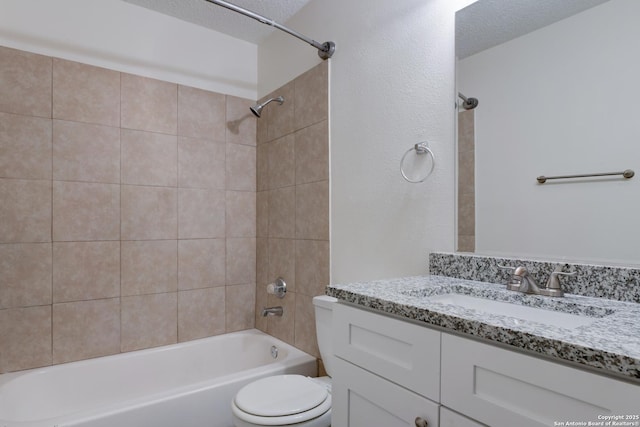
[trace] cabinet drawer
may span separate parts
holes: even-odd
[[[443,406],[441,406],[440,411],[440,427],[486,427],[486,426],[463,416],[454,412]]]
[[[442,378],[441,403],[470,417],[493,427],[510,426],[552,426],[556,422],[574,421],[587,423],[601,421],[598,417],[605,415],[634,415],[638,413],[640,398],[640,386],[617,380],[516,352],[442,333]]]
[[[378,376],[340,359],[335,359],[334,364],[334,373],[332,385],[332,425],[343,427],[370,427],[374,426],[395,427],[414,427],[417,416],[423,418],[429,426],[437,427],[439,423],[439,405],[429,400]]]
[[[343,304],[337,304],[334,308],[334,351],[335,355],[365,369],[373,372],[434,401],[439,401],[440,365],[440,332],[417,325]]]

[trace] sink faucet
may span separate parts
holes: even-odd
[[[533,277],[528,272],[525,267],[520,266],[516,268],[500,266],[502,268],[508,269],[513,271],[513,274],[510,280],[506,285],[508,290],[531,294],[555,297],[562,297],[564,295],[559,278],[560,275],[570,276],[575,275],[577,272],[566,273],[562,271],[563,265],[558,265],[551,274],[546,285],[544,286],[539,285]]]
[[[507,289],[529,294],[540,294],[542,290],[533,277],[528,272],[525,267],[520,266],[516,268],[510,281],[507,285]]]

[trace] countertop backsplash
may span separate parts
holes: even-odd
[[[519,258],[498,257],[453,253],[430,253],[429,258],[429,274],[448,277],[494,283],[506,283],[510,277],[510,272],[499,267],[499,265],[513,267],[524,266],[540,285],[545,285],[550,274],[558,264],[564,264],[564,272],[576,272],[576,276],[564,276],[560,279],[564,292],[571,294],[604,298],[629,302],[640,303],[640,268],[586,264],[562,261],[547,261]]]

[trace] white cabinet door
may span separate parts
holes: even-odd
[[[339,357],[394,382],[434,401],[439,401],[440,365],[440,332],[412,323],[343,304],[337,304],[333,309],[334,339],[334,354]]]
[[[440,412],[440,427],[486,427],[486,426],[452,411],[445,407],[441,405]]]
[[[337,357],[334,362],[334,372],[332,388],[332,427],[416,427],[416,418],[420,417],[427,422],[426,426],[435,427],[439,426],[439,405],[410,391],[347,362]]]
[[[505,349],[443,333],[442,338],[442,355],[441,404],[493,427],[535,427],[561,425],[584,425],[580,424],[567,424],[568,422],[588,424],[603,421],[603,416],[612,415],[634,416],[640,412],[640,386],[617,380]]]

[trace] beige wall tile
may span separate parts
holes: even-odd
[[[120,240],[120,185],[54,181],[53,186],[53,241]]]
[[[296,283],[297,293],[309,296],[325,295],[325,288],[329,283],[329,241],[296,240]]]
[[[246,285],[235,285],[225,287],[226,291],[225,305],[226,321],[226,333],[253,328],[255,323],[255,294],[256,288],[255,284],[248,284]]]
[[[123,240],[177,239],[177,188],[135,186],[123,185],[122,190],[121,224]]]
[[[53,180],[62,180],[109,183],[120,184],[120,128],[76,122],[53,120]]]
[[[224,286],[226,278],[226,246],[225,239],[198,239],[194,240],[178,240],[178,289],[184,290],[220,286]]]
[[[295,307],[297,294],[292,292],[287,294],[287,297],[283,299],[279,299],[273,296],[268,296],[267,301],[267,306],[271,307],[278,306],[283,306],[283,316],[267,316],[267,333],[289,344],[294,345],[295,337]]]
[[[125,128],[177,135],[177,126],[178,90],[176,84],[139,76],[122,73],[121,78],[121,126]]]
[[[266,292],[266,287],[269,282],[270,284],[269,255],[269,239],[265,238],[258,238],[256,241],[256,282],[260,293],[264,291]]]
[[[268,162],[268,158],[270,143],[266,143],[258,146],[256,152],[256,171],[257,187],[257,191],[262,191],[270,189],[269,173]]]
[[[295,93],[295,128],[300,129],[328,118],[328,63],[323,62],[295,79],[294,81]]]
[[[261,314],[261,310],[268,305],[267,300],[268,302],[267,294],[264,286],[256,286],[256,291],[255,314],[255,328],[267,333],[268,321],[267,317],[263,317]]]
[[[178,249],[176,240],[159,240],[155,241],[122,241],[122,258],[121,291],[124,296],[172,292],[177,290],[177,281]]]
[[[468,110],[458,113],[458,224],[458,235],[457,250],[465,252],[475,252],[475,247],[475,137],[474,131],[475,125],[475,110]]]
[[[221,190],[183,189],[178,189],[179,195],[178,215],[179,221],[179,239],[200,238],[221,238],[225,237],[225,192]]]
[[[256,233],[257,237],[268,237],[269,229],[269,193],[266,191],[263,191],[256,193]]]
[[[314,183],[308,184],[303,184],[296,186],[296,206],[295,210],[296,238],[303,239],[308,239],[329,240],[329,185],[327,180]]]
[[[475,235],[475,195],[472,193],[466,194],[458,193],[458,234],[471,236]]]
[[[287,187],[269,191],[269,237],[282,238],[294,238],[296,226],[295,216],[296,212],[296,191],[295,187]]]
[[[458,153],[458,193],[469,194],[475,193],[475,150],[462,152]]]
[[[462,153],[474,150],[475,144],[475,110],[466,110],[458,113],[458,152]]]
[[[13,114],[0,113],[0,171],[0,177],[30,179],[51,179],[51,120],[44,118],[24,116]]]
[[[306,304],[295,305],[297,285],[295,232],[296,222],[295,173],[300,175],[298,183],[305,184],[328,180],[319,165],[327,160],[318,144],[327,121],[294,134],[297,122],[294,81],[274,94],[286,96],[285,105],[270,104],[259,121],[248,112],[252,101],[57,59],[52,83],[53,59],[43,57],[49,64],[49,110],[43,114],[57,120],[41,120],[49,129],[47,148],[24,158],[25,168],[39,174],[27,178],[50,181],[23,181],[4,178],[0,169],[0,274],[30,281],[26,286],[0,287],[0,315],[4,321],[15,304],[50,304],[54,296],[53,349],[50,305],[46,322],[48,363],[68,361],[166,344],[180,341],[257,326],[269,331],[293,344],[309,346],[316,340],[305,341],[308,328]],[[291,292],[285,300],[285,320],[256,318],[255,308],[284,303],[266,295],[265,285],[277,275],[285,275]],[[34,230],[44,231],[38,241],[51,242],[51,231],[58,242],[33,245],[6,243],[30,241]],[[120,302],[115,319],[103,305],[93,316],[89,306]],[[29,126],[19,147],[42,148],[28,135],[37,127]],[[115,237],[103,236],[105,218],[115,218]],[[284,192],[255,194],[260,185],[286,188]],[[107,331],[100,324],[115,321],[118,336],[102,336]],[[94,320],[86,324],[60,321],[84,314]],[[262,158],[258,160],[257,139],[273,141],[260,147]],[[39,246],[41,251],[19,251],[18,246]],[[10,159],[10,168],[20,167],[20,160]],[[22,191],[40,183],[41,191]],[[5,273],[7,260],[19,257]],[[116,89],[105,90],[113,81],[117,78]],[[38,216],[38,206],[43,206],[46,215]],[[35,217],[45,221],[39,229]],[[27,224],[22,232],[14,225]],[[326,252],[328,278],[328,241]],[[264,282],[258,289],[256,279]],[[0,99],[0,121],[3,105]]]
[[[180,291],[178,299],[178,336],[180,342],[221,334],[225,333],[225,287],[216,287],[214,288]]]
[[[329,179],[329,155],[328,132],[328,122],[325,120],[296,132],[295,135],[295,162],[296,184],[309,183]]]
[[[256,192],[226,191],[226,237],[256,237]]]
[[[66,242],[53,244],[53,303],[83,300],[120,297],[120,241],[114,242]]]
[[[37,243],[33,244],[0,244],[0,309],[51,304],[52,257],[51,243]]]
[[[51,328],[51,305],[0,310],[0,356],[0,373],[21,370],[50,365],[52,361]]]
[[[251,100],[228,95],[226,97],[226,142],[249,145],[256,145],[257,118],[251,112],[249,108],[255,103]]]
[[[226,240],[226,265],[227,285],[255,283],[256,279],[256,238],[235,238]]]
[[[0,228],[0,243],[37,242],[51,242],[51,214],[52,210],[51,191],[51,181],[40,181],[5,179],[0,179]]]
[[[296,294],[295,317],[294,345],[298,348],[318,358],[320,357],[320,354],[317,342],[315,319],[315,313],[312,301],[312,296],[303,295],[298,293]]]
[[[269,265],[269,276],[268,283],[274,282],[278,277],[282,277],[285,281],[287,285],[287,292],[296,292],[295,261],[295,239],[269,239],[269,247],[268,251]]]
[[[223,142],[225,141],[225,122],[226,102],[225,95],[200,89],[179,85],[178,88],[178,135],[195,138],[201,138]]]
[[[458,235],[458,244],[457,251],[462,252],[475,252],[475,236],[466,236]]]
[[[120,347],[120,302],[118,298],[87,301],[81,301],[57,304],[53,304],[53,363],[56,364],[119,353]]]
[[[267,332],[312,354],[318,355],[315,331],[314,312],[310,297],[324,293],[324,288],[329,280],[329,191],[327,100],[327,72],[319,66],[295,80],[295,92],[293,109],[295,117],[289,116],[286,110],[272,109],[267,117],[269,126],[268,143],[258,147],[268,152],[267,172],[260,172],[260,154],[258,158],[258,189],[268,188],[263,181],[268,180],[271,188],[266,199],[258,196],[258,225],[265,211],[268,218],[268,244],[260,243],[264,238],[258,239],[257,252],[256,328],[266,328]],[[267,295],[264,286],[283,270],[287,276],[293,275],[293,279],[287,279],[288,287],[287,297],[282,301]],[[259,312],[263,306],[284,305],[284,314],[282,318],[275,317],[261,318]],[[273,140],[284,130],[288,140],[295,129],[293,151],[284,145],[278,147],[280,140]],[[273,167],[284,167],[281,177]],[[262,277],[264,268],[268,268],[267,280]],[[289,84],[273,93],[278,93],[289,88]],[[296,186],[272,189],[280,185],[292,185]],[[292,240],[294,236],[299,238],[320,240]],[[289,171],[296,171],[292,182]],[[259,224],[257,234],[262,236]],[[296,161],[289,160],[292,153]]]
[[[265,109],[262,113],[262,118],[256,118],[256,141],[257,145],[265,143],[269,141],[268,128],[269,128],[268,123],[268,119],[269,109]],[[265,97],[257,102],[263,102],[269,98]]]
[[[122,141],[122,183],[127,184],[148,185],[170,187],[177,186],[178,165],[177,144],[177,137],[172,135],[122,129],[121,133]]]
[[[224,143],[218,143],[208,140],[180,137],[178,149],[179,167],[179,187],[218,189],[224,189],[226,185],[226,147]]]
[[[122,297],[121,302],[121,348],[123,352],[177,343],[177,292],[171,293]]]
[[[67,120],[100,124],[111,126],[120,126],[120,73],[115,71],[61,59],[53,58],[53,118]]]
[[[226,146],[226,186],[227,190],[249,191],[256,191],[257,186],[256,177],[256,147],[228,143]]]
[[[52,105],[52,58],[6,47],[0,47],[0,111],[4,112],[51,118]]]
[[[269,189],[274,189],[294,185],[296,168],[295,161],[295,141],[294,134],[290,134],[268,143],[268,171]]]
[[[275,102],[270,103],[263,111],[263,118],[267,118],[268,126],[268,140],[271,141],[293,132],[295,130],[294,119],[295,102],[294,91],[294,84],[291,82],[276,90],[270,97],[284,96],[284,101],[282,106]],[[269,113],[265,117],[264,113]]]

